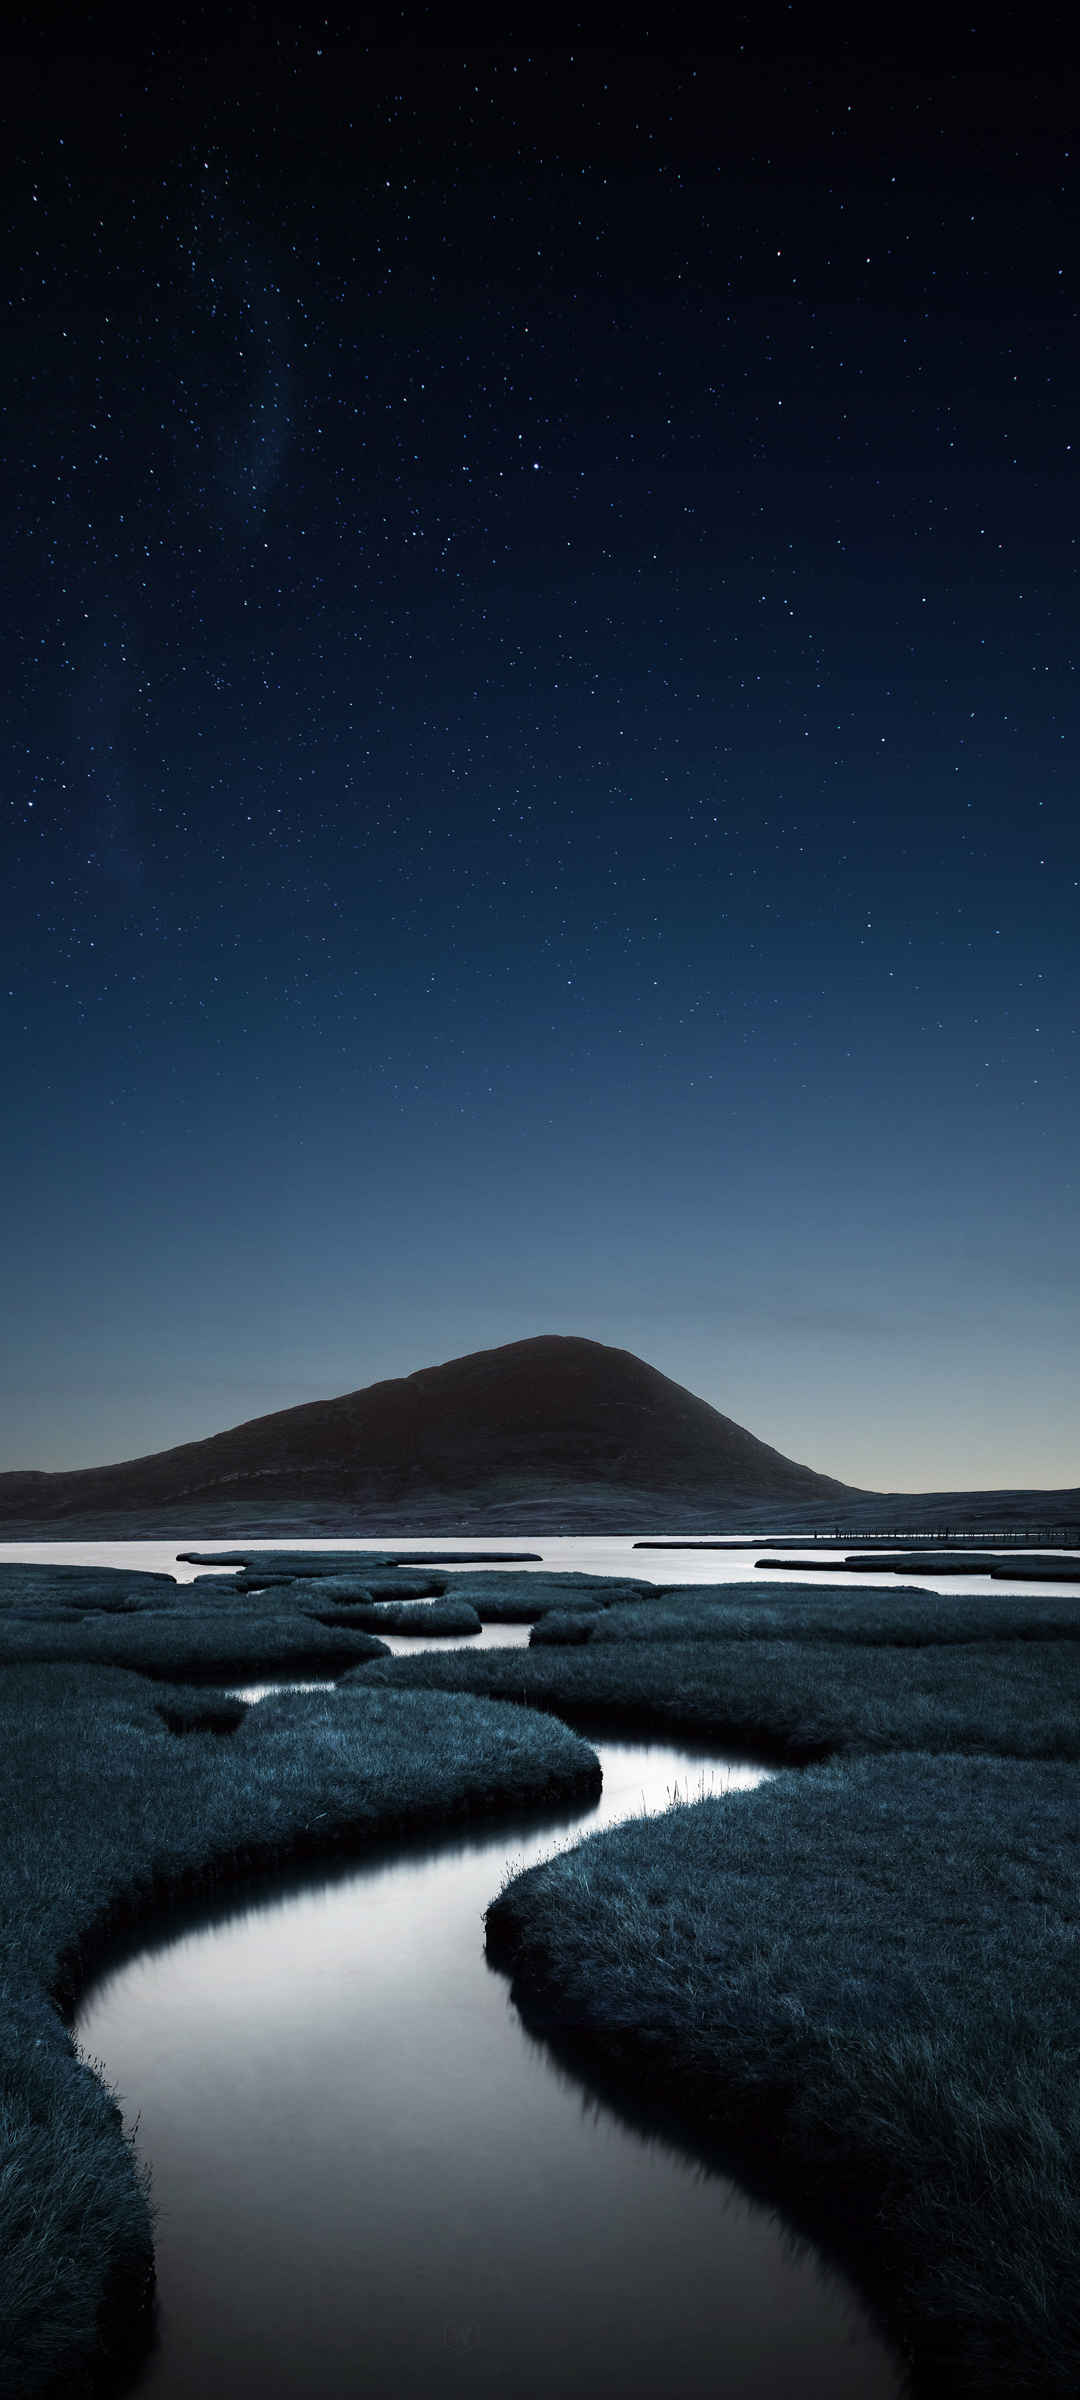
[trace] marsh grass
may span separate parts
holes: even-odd
[[[178,1562],[217,1565],[237,1563],[238,1571],[230,1583],[233,1590],[265,1592],[292,1585],[298,1601],[311,1597],[311,1586],[333,1587],[332,1597],[369,1599],[376,1593],[401,1599],[439,1597],[448,1589],[448,1577],[437,1572],[403,1566],[387,1554],[346,1552],[252,1552],[211,1553],[177,1552]]]
[[[79,1616],[59,1623],[19,1620],[9,1615],[0,1620],[0,1667],[68,1662],[129,1668],[150,1677],[215,1682],[280,1674],[337,1674],[360,1661],[385,1655],[385,1646],[374,1635],[342,1619],[329,1625],[309,1616],[228,1611],[154,1611],[142,1608],[124,1616]]]
[[[412,1634],[417,1636],[456,1635],[467,1636],[481,1631],[481,1620],[475,1608],[467,1601],[450,1594],[443,1598],[428,1600],[372,1600],[364,1604],[347,1605],[341,1602],[331,1609],[321,1608],[318,1621],[327,1626],[356,1625],[377,1634],[382,1632]]]
[[[189,1550],[176,1552],[178,1562],[207,1566],[237,1567],[242,1575],[261,1576],[264,1582],[293,1580],[298,1577],[309,1579],[326,1575],[358,1575],[366,1579],[370,1569],[392,1569],[395,1563],[393,1553],[364,1550],[262,1549],[246,1548],[206,1551]]]
[[[1072,1641],[902,1647],[774,1638],[769,1640],[613,1641],[576,1646],[446,1653],[376,1661],[349,1672],[343,1684],[472,1692],[516,1700],[598,1728],[652,1730],[730,1744],[782,1763],[804,1764],[833,1755],[896,1749],[995,1753],[1030,1758],[1080,1759],[1080,1645]]]
[[[1080,1596],[1073,1599],[1006,1594],[949,1595],[903,1587],[885,1592],[848,1586],[808,1587],[794,1583],[766,1587],[745,1583],[673,1587],[630,1604],[585,1615],[579,1610],[552,1610],[535,1625],[529,1641],[537,1646],[639,1641],[760,1640],[842,1641],[877,1646],[973,1645],[996,1640],[1080,1640]]]
[[[333,1675],[360,1661],[387,1654],[376,1633],[379,1591],[385,1589],[390,1611],[423,1605],[402,1597],[394,1580],[358,1585],[354,1577],[288,1578],[266,1587],[208,1576],[185,1586],[158,1574],[90,1568],[24,1567],[0,1562],[0,1665],[75,1662],[120,1667],[171,1680],[218,1682],[276,1676]],[[450,1632],[476,1630],[476,1619],[458,1603]],[[387,1615],[384,1630],[398,1629]]]
[[[602,1577],[583,1572],[554,1570],[540,1575],[486,1571],[455,1573],[449,1588],[476,1608],[486,1623],[535,1623],[553,1609],[594,1611],[646,1596],[657,1589],[643,1579]]]
[[[489,1953],[510,1971],[523,2013],[636,2099],[668,2108],[703,2154],[742,2157],[752,2182],[766,2178],[807,2229],[848,2262],[911,2367],[914,2390],[972,2395],[1072,2395],[1080,2386],[1080,2024],[1076,1977],[1080,1851],[1080,1776],[1072,1766],[902,1755],[817,1769],[599,1833],[510,1882],[488,1912]]]
[[[554,1807],[597,1793],[601,1773],[593,1753],[563,1727],[516,1708],[414,1693],[287,1693],[248,1710],[223,1694],[179,1690],[109,1667],[68,1664],[7,1667],[0,1672],[0,2110],[4,2144],[0,2189],[0,2392],[14,2400],[51,2389],[73,2398],[145,2343],[152,2276],[151,2226],[146,2193],[114,2102],[74,2051],[60,2018],[118,1932],[175,1894],[210,1891],[225,1880],[299,1858],[358,1852],[389,1835],[501,1811]]]

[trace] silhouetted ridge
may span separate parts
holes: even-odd
[[[793,1461],[633,1354],[577,1336],[545,1335],[472,1354],[343,1395],[253,1419],[207,1439],[106,1467],[49,1474],[27,1470],[0,1475],[0,1529],[27,1539],[44,1530],[86,1533],[250,1533],[508,1532],[669,1531],[796,1525],[958,1523],[972,1503],[982,1524],[1022,1522],[1077,1513],[1077,1494],[886,1495],[863,1492]]]
[[[295,1502],[413,1511],[416,1503],[556,1502],[560,1486],[599,1494],[677,1495],[720,1507],[735,1498],[820,1499],[848,1488],[794,1463],[633,1354],[576,1336],[548,1335],[472,1354],[344,1395],[253,1419],[213,1437],[100,1469],[0,1475],[0,1520],[29,1513],[49,1522],[103,1512],[140,1515],[169,1506],[246,1500],[258,1511]]]

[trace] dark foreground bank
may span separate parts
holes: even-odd
[[[709,1801],[599,1835],[513,1883],[488,1913],[491,1954],[510,1969],[522,2013],[584,2071],[647,2109],[662,2105],[705,2154],[733,2158],[851,2271],[909,2364],[914,2393],[1064,2398],[1080,2389],[1080,1983],[1080,1654],[1071,1617],[1052,1639],[1040,1604],[1022,1603],[964,1602],[961,1642],[947,1602],[932,1595],[868,1596],[879,1639],[852,1638],[847,1594],[769,1603],[757,1639],[735,1590],[672,1596],[572,1622],[547,1616],[526,1653],[381,1660],[351,1671],[349,1684],[502,1693],[595,1730],[617,1724],[734,1743],[806,1768],[719,1806]]]
[[[525,2019],[632,2097],[667,2107],[708,2157],[710,2145],[766,2183],[803,2226],[846,2262],[910,2369],[915,2393],[1073,2396],[1080,2386],[1080,2112],[1076,1959],[1080,1789],[1075,1768],[1017,1761],[907,1756],[809,1770],[720,1802],[707,1801],[597,1835],[514,1881],[487,1912],[489,1954],[508,1968]]]
[[[112,2099],[73,2050],[62,2016],[116,1932],[168,1898],[301,1857],[362,1850],[382,1838],[465,1818],[589,1797],[599,1788],[599,1768],[591,1749],[553,1721],[515,1708],[412,1694],[288,1694],[251,1711],[215,1692],[176,1690],[124,1671],[84,1665],[0,1669],[0,2077],[5,2162],[0,2184],[0,2392],[9,2400],[50,2392],[59,2400],[103,2390],[146,2343],[153,2280],[149,2201]]]

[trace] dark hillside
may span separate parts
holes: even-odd
[[[285,1514],[347,1508],[361,1526],[387,1519],[414,1524],[439,1518],[454,1530],[463,1515],[488,1523],[492,1509],[519,1514],[537,1506],[578,1518],[591,1501],[609,1521],[649,1522],[658,1502],[669,1521],[680,1522],[680,1504],[718,1516],[733,1504],[843,1502],[850,1488],[790,1460],[631,1353],[577,1337],[543,1336],[468,1356],[345,1395],[252,1420],[205,1440],[107,1467],[51,1474],[0,1474],[0,1528],[69,1524],[80,1531],[92,1521],[130,1519],[168,1529],[206,1523],[224,1507],[250,1527]]]
[[[632,1353],[576,1336],[541,1336],[473,1354],[346,1394],[256,1418],[200,1441],[110,1466],[52,1473],[24,1470],[0,1475],[0,1539],[33,1539],[44,1535],[274,1536],[499,1533],[782,1531],[786,1528],[860,1531],[970,1525],[1035,1527],[1080,1519],[1080,1492],[888,1494],[861,1491],[792,1460]]]

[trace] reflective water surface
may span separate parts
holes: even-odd
[[[818,1587],[828,1576],[804,1571],[798,1553],[780,1553],[767,1537],[748,1537],[729,1548],[713,1551],[636,1549],[634,1533],[587,1536],[532,1536],[523,1538],[520,1547],[540,1554],[536,1563],[498,1571],[534,1574],[557,1570],[639,1578],[661,1584],[752,1581],[765,1592],[769,1584],[788,1579]],[[182,1541],[160,1538],[125,1541],[0,1542],[0,1560],[41,1561],[123,1567],[169,1573],[181,1582],[230,1571],[178,1563],[180,1549],[243,1551],[245,1537],[205,1538],[196,1530]],[[445,1570],[455,1573],[449,1554],[457,1550],[470,1554],[461,1571],[481,1571],[483,1542],[476,1537],[444,1537],[386,1534],[377,1539],[351,1541],[344,1537],[275,1539],[255,1534],[249,1546],[259,1550],[355,1550],[359,1562],[366,1551],[405,1557],[418,1550],[446,1553]],[[942,1573],[918,1577],[918,1588],[969,1597],[982,1592],[1025,1594],[1044,1601],[1057,1587],[1019,1576],[1005,1580]],[[806,1557],[817,1562],[835,1560],[842,1586],[863,1585],[882,1591],[913,1581],[911,1574],[849,1574],[841,1562],[860,1546],[853,1540],[834,1548],[822,1541],[807,1544]],[[784,1555],[784,1576],[756,1572],[757,1558]],[[1080,1594],[1080,1552],[1075,1555],[1076,1577],[1063,1590]],[[504,1536],[491,1549],[519,1546]]]
[[[466,2393],[478,2400],[646,2400],[646,2395],[736,2400],[884,2400],[900,2390],[898,2374],[844,2290],[737,2189],[635,2133],[585,2094],[522,2029],[503,1979],[485,1963],[482,1914],[508,1872],[625,1815],[725,1788],[732,1804],[764,1771],[668,1745],[600,1743],[605,1785],[600,1803],[554,1830],[492,1833],[394,1856],[258,1903],[140,1953],[89,1994],[76,2034],[119,2091],[153,2173],[162,2339],[138,2388],[150,2400],[339,2400],[355,2391],[382,2400]]]

